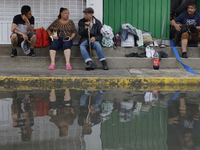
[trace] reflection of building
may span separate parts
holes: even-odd
[[[100,137],[101,131],[101,124],[102,123],[98,124],[92,127],[92,133],[89,135],[84,135],[85,146],[85,150],[102,150],[102,142]]]
[[[142,114],[134,116],[130,121],[124,122],[120,122],[119,119],[119,112],[115,111],[114,111],[108,116],[113,119],[111,119],[104,121],[101,126],[101,136],[103,148],[103,150],[110,149],[115,149],[117,150],[121,148],[122,149],[132,150],[137,149],[146,149],[165,150],[169,149],[167,147],[166,141],[167,135],[167,108],[160,108],[156,106],[152,106],[144,118]]]

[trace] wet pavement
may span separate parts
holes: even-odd
[[[3,150],[89,150],[183,150],[192,149],[196,150],[200,149],[200,91],[189,91],[185,90],[179,91],[164,91],[150,90],[96,90],[92,91],[69,89],[53,90],[18,90],[0,91],[0,149]]]

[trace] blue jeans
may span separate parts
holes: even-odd
[[[87,49],[89,46],[89,40],[84,40],[86,41],[82,42],[80,46],[80,50],[84,60],[85,60],[85,63],[89,62],[87,61],[92,61],[92,60],[89,55]],[[95,49],[99,58],[100,61],[106,60],[106,59],[104,55],[103,51],[101,47],[101,45],[98,41],[94,41],[96,42],[91,43],[91,47]]]
[[[100,110],[100,106],[102,102],[104,93],[98,93],[100,94],[96,95],[96,100],[92,100],[91,102],[91,106],[94,106],[96,108],[93,110],[98,111]],[[87,97],[88,99],[89,94],[84,93],[81,97],[80,100],[80,106],[88,106],[87,101]]]

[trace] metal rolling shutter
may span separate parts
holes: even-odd
[[[70,13],[70,19],[74,21],[77,29],[78,27],[78,21],[83,17],[83,13],[81,12],[85,9],[86,5],[86,4],[85,0],[0,0],[0,11],[0,44],[10,44],[10,37],[11,31],[10,31],[13,18],[15,15],[20,14],[21,8],[24,5],[28,5],[31,7],[33,16],[35,17],[35,28],[43,27],[46,29],[57,17],[59,13],[60,7],[65,7],[69,9]],[[74,41],[75,44],[77,44],[78,39],[78,35]]]

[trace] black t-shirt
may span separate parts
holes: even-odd
[[[26,22],[23,20],[21,15],[19,14],[20,15],[16,15],[13,19],[13,24],[14,22],[17,26],[17,29],[24,33],[28,33]],[[29,19],[30,24],[33,25],[34,25],[34,18],[32,15],[31,19]]]

